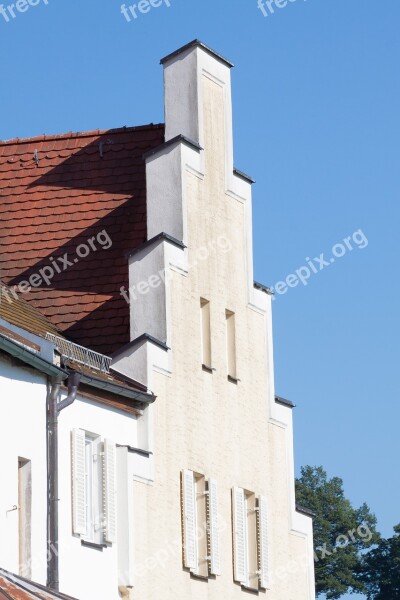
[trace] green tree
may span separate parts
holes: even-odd
[[[377,547],[369,551],[364,557],[360,577],[364,583],[368,600],[396,600],[400,599],[400,525],[394,526],[395,535],[388,539],[382,539]]]
[[[334,600],[339,598],[346,593],[365,593],[366,589],[364,582],[360,576],[363,552],[379,541],[380,537],[376,530],[376,517],[370,511],[367,505],[363,504],[360,508],[354,508],[344,493],[342,479],[335,477],[329,480],[326,473],[322,467],[316,467],[306,466],[301,469],[301,477],[296,480],[296,499],[297,503],[315,513],[314,526],[314,537],[316,585],[316,595],[326,594],[327,599]]]

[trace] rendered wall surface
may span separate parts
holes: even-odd
[[[181,197],[180,203],[174,202],[173,210],[181,210],[181,238],[188,250],[166,252],[165,311],[157,311],[160,292],[131,300],[132,330],[137,331],[140,324],[134,317],[144,311],[136,306],[146,303],[149,318],[153,318],[154,332],[167,333],[168,352],[156,351],[150,342],[146,359],[142,349],[130,359],[125,357],[124,367],[139,371],[158,398],[151,410],[151,421],[155,469],[153,485],[134,483],[135,511],[135,572],[134,597],[150,600],[202,600],[239,599],[248,595],[232,578],[231,487],[240,486],[268,498],[271,589],[258,595],[275,600],[310,600],[314,599],[312,535],[311,520],[295,512],[291,409],[274,404],[271,311],[271,298],[253,289],[252,274],[251,201],[250,184],[233,175],[229,68],[196,47],[166,66],[166,94],[174,94],[170,77],[187,77],[188,82],[197,81],[199,114],[190,117],[190,104],[181,98],[182,128],[192,118],[198,122],[189,127],[192,132],[198,130],[203,151],[199,154],[182,146],[167,149],[148,161],[148,202],[163,209],[162,181],[170,195],[175,184],[175,197]],[[220,537],[222,575],[204,580],[197,579],[182,567],[182,545],[180,471],[186,468],[216,479],[219,487],[219,514],[223,526]],[[202,370],[200,298],[210,300],[213,373]],[[226,309],[235,313],[238,384],[227,380]],[[168,126],[168,119],[179,120],[179,112],[170,97],[165,105],[174,107],[166,116],[168,129],[177,134],[179,123]],[[137,283],[137,277],[151,276],[151,261],[148,257],[148,274],[131,262],[131,284]],[[182,174],[170,168],[174,160],[182,169]],[[156,226],[167,232],[159,214]],[[167,323],[157,322],[166,315]],[[159,268],[159,261],[154,259],[154,267]]]
[[[18,574],[19,570],[19,533],[18,528],[19,510],[12,510],[14,506],[18,507],[18,458],[31,460],[32,476],[32,579],[42,584],[46,584],[47,566],[46,550],[47,488],[46,440],[46,378],[33,370],[17,365],[8,358],[2,357],[0,361],[0,424],[2,432],[0,436],[1,477],[0,490],[0,564],[2,568]]]
[[[60,576],[60,589],[65,593],[82,600],[118,600],[119,575],[120,565],[118,559],[118,542],[101,549],[82,545],[81,539],[72,533],[71,478],[71,430],[82,429],[97,435],[104,439],[108,439],[119,445],[137,446],[137,418],[126,413],[82,398],[78,394],[77,401],[62,412],[59,418],[59,495]],[[134,462],[133,458],[126,467],[125,480],[132,487],[135,475],[146,474],[146,467]],[[129,514],[121,510],[118,515],[122,530],[128,530],[130,526]],[[126,493],[125,487],[117,489],[123,501]],[[97,460],[103,460],[100,455]],[[145,463],[149,459],[142,459]]]

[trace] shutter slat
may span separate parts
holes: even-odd
[[[218,495],[217,482],[213,479],[209,479],[208,486],[209,531],[210,543],[210,573],[214,575],[221,575],[221,573],[219,539],[219,524],[218,517],[219,519],[218,506]]]
[[[197,530],[196,505],[196,498],[194,472],[184,469],[182,478],[183,490],[183,516],[184,538],[184,563],[187,568],[196,571],[198,567],[197,546],[197,538],[196,534]]]
[[[106,439],[104,442],[104,461],[103,476],[104,480],[103,485],[103,505],[105,525],[104,532],[105,542],[112,543],[116,542],[116,521],[117,517],[116,512],[116,447],[114,442]]]
[[[268,532],[268,519],[267,500],[265,496],[260,496],[259,500],[258,523],[258,536],[259,558],[260,580],[260,587],[264,589],[269,589],[270,585],[269,576],[269,555]]]
[[[244,490],[241,488],[233,488],[232,492],[233,500],[234,535],[234,576],[236,581],[245,585],[247,584],[248,578],[247,540],[247,521],[246,506]]]
[[[87,533],[86,512],[86,496],[85,473],[85,431],[78,429],[71,431],[71,444],[72,484],[72,504],[73,526],[73,533],[79,535],[84,535]]]

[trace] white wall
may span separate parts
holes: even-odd
[[[245,593],[232,579],[231,488],[238,485],[268,498],[270,523],[269,548],[271,590],[259,594],[274,600],[310,600],[314,599],[312,535],[311,520],[295,512],[293,460],[292,417],[290,409],[276,406],[273,369],[271,298],[253,287],[251,185],[233,172],[232,115],[229,66],[200,48],[193,47],[165,64],[166,115],[167,139],[181,133],[193,138],[205,149],[201,152],[185,144],[165,147],[147,159],[148,236],[165,232],[184,242],[188,249],[173,248],[167,241],[162,242],[166,274],[163,293],[158,288],[131,300],[131,331],[136,332],[143,324],[141,316],[146,313],[146,321],[158,330],[171,350],[155,352],[151,341],[133,350],[131,357],[120,357],[119,363],[151,388],[157,396],[152,412],[154,430],[155,474],[153,487],[135,484],[136,566],[135,595],[146,600],[173,599],[198,600],[241,599]],[[219,514],[226,526],[220,536],[222,575],[205,581],[194,578],[182,567],[182,538],[180,472],[186,468],[216,479],[219,487]],[[212,374],[201,369],[200,297],[211,302]],[[235,312],[238,384],[227,381],[225,309]],[[148,281],[160,269],[160,247],[147,250],[145,261],[140,266],[131,259],[130,286],[137,286],[140,280]],[[229,252],[217,244],[220,237],[229,241]],[[161,297],[164,310],[158,310]]]
[[[18,511],[6,512],[18,504],[18,458],[24,458],[32,461],[32,580],[45,585],[47,572],[46,551],[47,486],[46,443],[46,377],[35,370],[13,365],[10,359],[0,357],[0,535],[0,567],[18,574],[19,568],[18,535]]]
[[[102,439],[107,438],[119,445],[138,447],[138,418],[127,413],[81,398],[79,394],[74,404],[64,410],[59,417],[59,499],[60,579],[60,590],[82,600],[116,600],[120,598],[118,591],[118,543],[113,544],[102,550],[83,546],[79,537],[73,535],[72,530],[71,486],[71,441],[70,434],[73,429],[81,429],[100,435]],[[133,486],[134,477],[147,478],[150,459],[130,454],[125,470],[126,476],[126,485],[119,487],[124,489],[123,493],[128,495]],[[123,528],[132,528],[131,520],[134,506],[129,513],[118,513],[118,519],[123,521]],[[127,504],[126,497],[119,500],[120,505]],[[132,579],[129,572],[125,577],[125,583]],[[124,460],[118,452],[117,460],[122,460],[122,470]],[[132,539],[132,531],[128,537],[128,541]]]
[[[133,580],[132,561],[122,563],[121,558],[133,550],[133,515],[132,496],[134,479],[147,482],[151,476],[151,458],[131,452],[124,448],[119,449],[117,455],[119,471],[119,506],[125,508],[119,512],[120,525],[125,534],[120,544],[120,557],[118,565],[118,543],[100,550],[82,546],[80,539],[72,534],[71,482],[71,430],[79,428],[109,439],[122,446],[138,447],[138,417],[116,409],[84,399],[78,395],[76,402],[60,413],[59,422],[59,544],[60,590],[82,600],[119,600],[118,586],[120,581],[129,586]],[[47,445],[46,422],[47,377],[32,369],[18,365],[6,356],[0,356],[0,567],[18,574],[19,570],[18,525],[18,510],[6,512],[18,505],[18,458],[32,460],[32,580],[45,585],[47,577],[47,467],[46,449]]]

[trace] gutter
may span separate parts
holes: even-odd
[[[144,404],[152,404],[157,398],[153,395],[148,393],[135,390],[131,390],[123,386],[91,376],[81,373],[81,383],[83,383],[99,389],[106,390],[117,395],[132,399]]]
[[[2,334],[0,332],[0,349],[20,360],[23,362],[52,377],[56,377],[58,376],[63,380],[67,379],[68,375],[67,371],[47,361],[41,357],[35,354],[30,350],[11,340]]]
[[[51,377],[48,393],[46,417],[47,431],[47,464],[48,486],[47,506],[48,510],[48,555],[47,578],[47,586],[52,590],[59,592],[59,531],[58,524],[59,520],[58,509],[58,418],[61,411],[69,406],[75,401],[81,376],[78,372],[71,372],[68,378],[68,394],[66,399],[61,402],[58,401],[63,378],[59,376]]]

